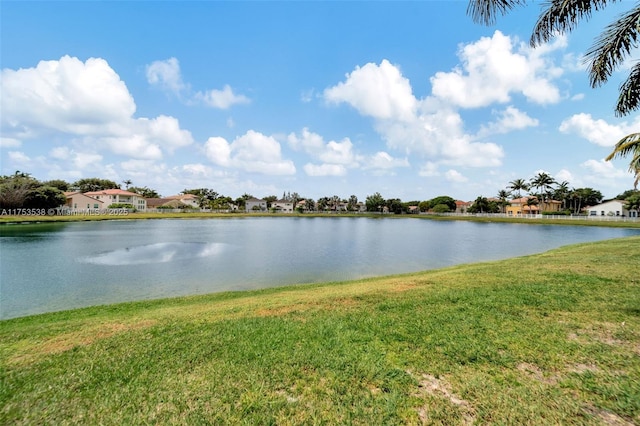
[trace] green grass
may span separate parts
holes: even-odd
[[[357,424],[576,424],[640,424],[640,236],[565,247],[537,255],[410,274],[348,282],[299,286],[103,306],[0,321],[0,424]]]

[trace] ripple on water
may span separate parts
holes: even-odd
[[[169,242],[129,247],[84,257],[78,259],[80,262],[101,265],[133,265],[159,263],[163,263],[180,260],[213,256],[220,254],[228,244],[218,243],[180,242]]]

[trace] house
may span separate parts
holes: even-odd
[[[628,203],[624,200],[612,200],[599,204],[595,206],[587,207],[586,209],[588,216],[615,216],[630,217],[635,218],[640,217],[640,213],[636,210],[627,210],[624,206]]]
[[[103,202],[105,208],[109,208],[110,205],[117,204],[129,204],[139,211],[145,211],[147,207],[145,198],[138,194],[120,189],[108,189],[106,190],[87,192],[83,194]]]
[[[473,204],[473,202],[469,202],[458,200],[455,201],[456,207],[455,213],[467,213],[468,208]]]
[[[66,208],[75,210],[80,209],[89,209],[100,210],[105,209],[104,202],[95,198],[86,195],[78,191],[74,192],[64,192],[66,199],[64,207]]]
[[[265,200],[253,198],[252,198],[245,200],[245,211],[249,213],[252,212],[263,212],[267,210],[267,203]]]
[[[192,194],[180,194],[164,197],[169,200],[177,200],[181,203],[187,206],[194,208],[200,208],[199,200],[197,195]]]
[[[293,213],[294,206],[292,201],[282,200],[278,200],[273,202],[272,203],[271,207],[275,212],[286,213]]]
[[[540,214],[542,212],[560,212],[562,205],[561,201],[549,200],[538,202],[537,198],[533,196],[524,196],[526,197],[516,198],[510,201],[508,206],[506,206],[506,214],[509,216],[532,215]]]

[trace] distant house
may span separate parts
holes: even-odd
[[[272,202],[271,207],[275,212],[286,213],[293,213],[294,207],[294,206],[292,201],[282,200],[279,200]]]
[[[80,209],[98,209],[100,210],[106,207],[103,201],[97,199],[89,196],[78,191],[74,192],[63,192],[66,198],[65,207],[73,210]]]
[[[623,200],[611,200],[606,202],[599,204],[595,206],[587,207],[586,209],[588,216],[623,216],[635,218],[640,217],[638,210],[627,210],[624,206],[628,203]]]
[[[176,200],[184,205],[189,206],[193,208],[200,208],[198,196],[191,194],[180,194],[164,197],[169,200]]]
[[[256,211],[262,212],[267,211],[267,203],[266,201],[261,199],[252,198],[245,201],[245,211],[249,213],[252,212],[258,212]]]
[[[455,202],[456,206],[456,210],[455,213],[467,213],[468,208],[474,203],[472,202],[468,202],[460,200],[456,200]]]
[[[107,189],[107,190],[87,192],[84,195],[103,202],[104,208],[109,208],[110,205],[117,204],[129,204],[139,211],[146,211],[147,206],[145,198],[138,194],[119,189]]]
[[[510,200],[509,204],[506,208],[506,214],[509,216],[532,215],[540,214],[542,212],[560,212],[562,204],[560,201],[550,200],[539,202],[537,198],[533,196],[524,196],[526,197],[517,198]]]

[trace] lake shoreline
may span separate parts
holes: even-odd
[[[445,424],[463,424],[468,418],[480,424],[511,423],[600,424],[606,419],[620,424],[640,422],[640,401],[636,377],[640,377],[640,320],[637,303],[640,293],[637,269],[639,236],[572,245],[513,259],[453,266],[436,270],[351,281],[293,286],[107,305],[0,321],[0,378],[5,385],[0,394],[0,420],[5,423],[69,423],[80,420],[93,424],[192,423],[340,423],[348,419],[365,424],[417,424],[424,415]]]

